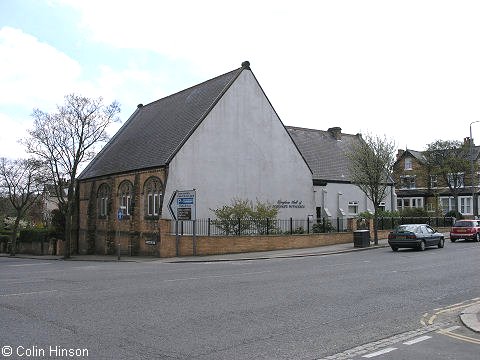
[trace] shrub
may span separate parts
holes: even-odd
[[[445,216],[448,217],[453,217],[458,220],[464,218],[462,214],[456,210],[452,210],[448,212],[447,212]]]
[[[404,208],[400,213],[401,216],[404,217],[428,217],[428,212],[423,208]]]
[[[49,237],[52,238],[64,239],[65,229],[65,218],[64,214],[57,209],[55,209],[51,211],[51,225]]]
[[[11,235],[4,234],[0,234],[0,243],[3,242],[8,242],[10,240],[11,236]]]
[[[217,220],[213,220],[212,223],[223,231],[226,235],[235,234],[248,234],[251,229],[255,228],[257,232],[262,234],[275,232],[275,220],[279,211],[272,204],[257,202],[255,207],[250,200],[233,199],[230,206],[226,205],[218,209],[211,209],[217,218]],[[266,219],[272,220],[267,222]]]
[[[48,237],[49,231],[45,229],[28,229],[26,230],[22,230],[20,231],[20,235],[18,241],[21,242],[38,242],[47,241]]]

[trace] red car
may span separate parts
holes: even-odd
[[[479,243],[480,239],[480,220],[457,220],[454,224],[450,232],[450,238],[451,242],[455,242],[458,239],[466,239],[473,240]]]

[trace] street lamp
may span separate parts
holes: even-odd
[[[471,172],[471,181],[472,201],[472,210],[474,218],[475,218],[478,211],[475,200],[475,189],[474,172],[474,168],[473,149],[473,145],[472,128],[472,124],[480,122],[480,120],[476,121],[474,121],[470,123],[470,133],[469,146],[470,152]]]

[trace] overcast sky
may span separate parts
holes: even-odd
[[[122,122],[126,121],[139,103],[146,104],[239,67],[244,60],[249,60],[254,73],[284,124],[324,130],[337,125],[348,134],[362,133],[383,136],[395,141],[398,148],[420,150],[435,140],[460,140],[469,135],[470,123],[480,120],[480,1],[403,0],[397,1],[245,0],[241,1],[81,0],[0,0],[0,157],[16,158],[25,156],[23,148],[17,142],[32,125],[31,113],[34,107],[49,112],[63,102],[63,96],[72,92],[89,97],[102,96],[107,102],[120,101]],[[480,145],[480,123],[472,125],[473,136]]]

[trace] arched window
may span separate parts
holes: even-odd
[[[97,194],[98,212],[98,216],[102,218],[105,218],[108,214],[108,207],[109,197],[110,191],[108,185],[104,183],[105,184],[101,184],[98,190]]]
[[[151,217],[156,217],[161,215],[161,205],[163,201],[163,185],[160,179],[156,177],[151,177],[145,182],[144,189],[144,194],[145,212],[146,216]]]
[[[123,215],[128,216],[132,215],[131,214],[131,210],[132,196],[133,186],[131,182],[127,180],[128,181],[124,181],[120,184],[118,192],[120,208],[122,209],[123,213]]]

